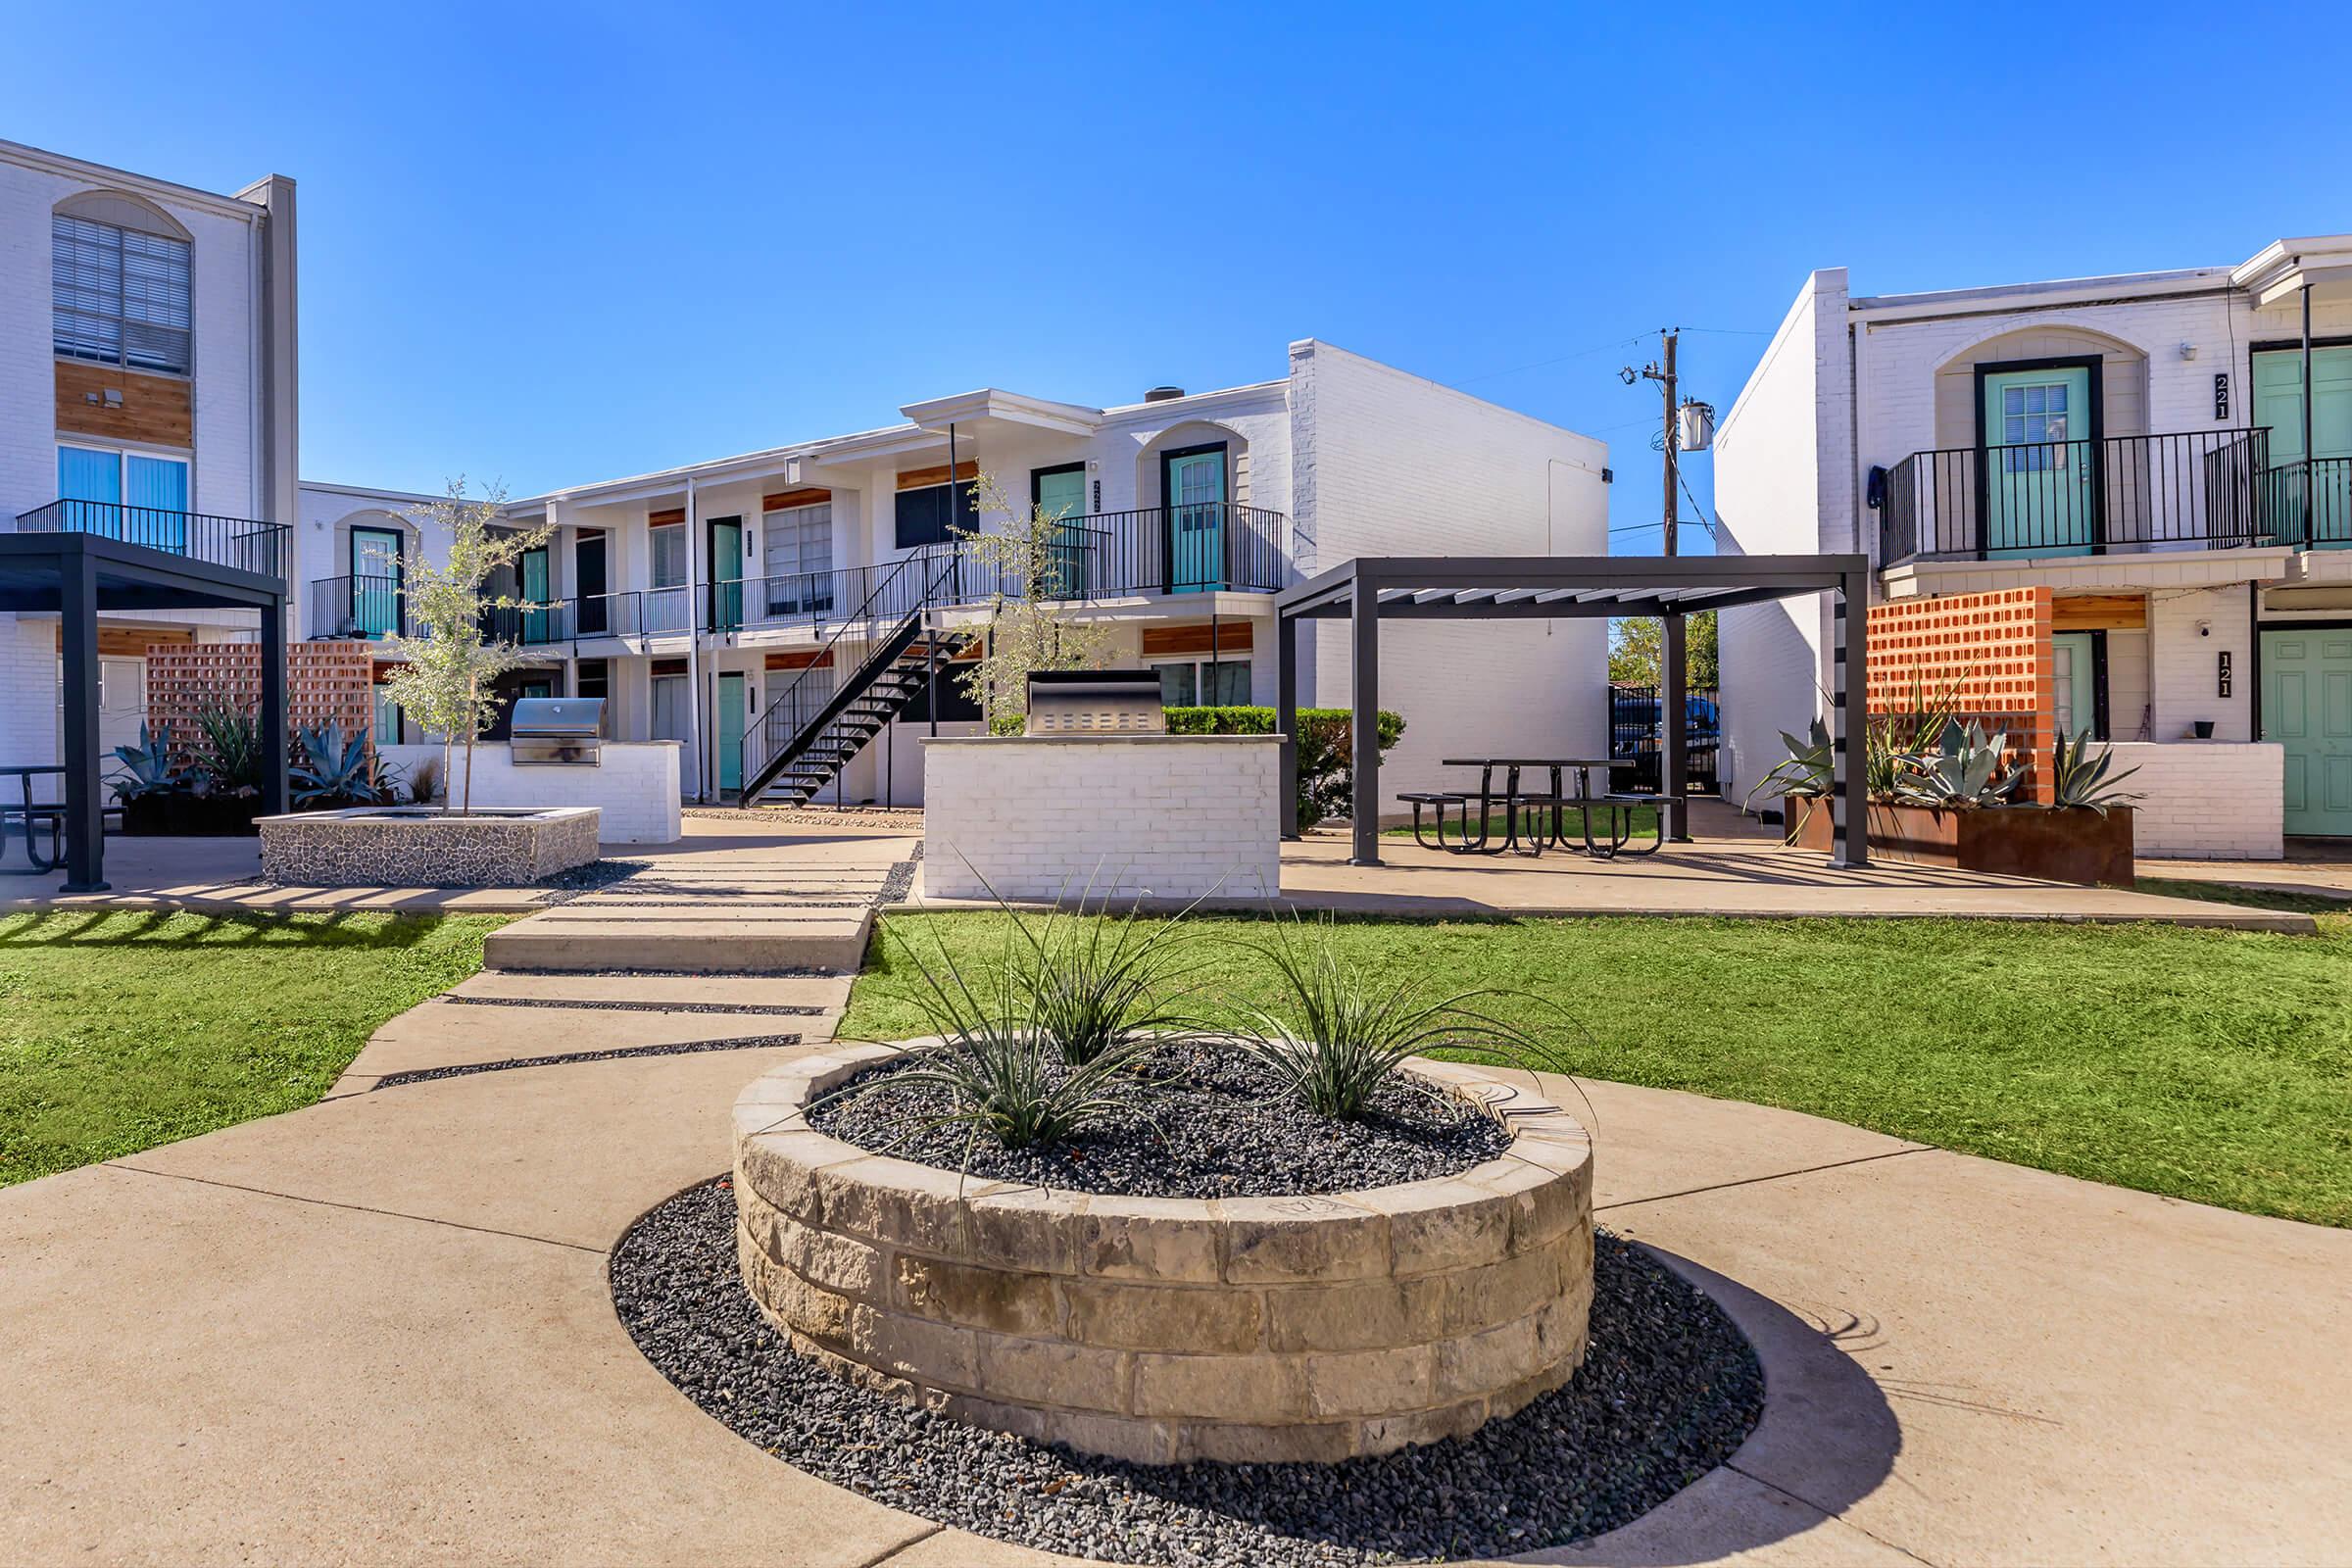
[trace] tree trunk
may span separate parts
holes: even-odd
[[[452,767],[454,737],[445,732],[443,764],[440,774],[440,783],[443,800],[442,804],[445,814],[449,810],[452,801],[451,786],[454,775]]]
[[[466,748],[466,772],[464,788],[464,804],[460,815],[470,816],[470,785],[471,765],[478,727],[478,722],[475,716],[478,712],[479,689],[478,675],[468,679],[468,715]]]

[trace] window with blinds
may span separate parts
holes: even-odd
[[[53,324],[55,353],[63,357],[134,368],[185,374],[191,369],[191,246],[185,241],[59,214],[53,216]]]
[[[650,531],[652,550],[652,586],[657,589],[685,586],[688,580],[687,534],[683,522],[655,526]]]

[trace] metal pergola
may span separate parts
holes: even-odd
[[[1301,620],[1348,617],[1351,627],[1353,823],[1352,864],[1380,863],[1378,707],[1379,626],[1384,619],[1506,619],[1655,616],[1666,618],[1817,593],[1834,595],[1835,633],[1830,724],[1835,745],[1834,865],[1867,864],[1865,785],[1852,739],[1866,687],[1867,559],[1861,555],[1710,557],[1359,557],[1282,593],[1276,601],[1278,659],[1277,725],[1282,734],[1281,828],[1286,838],[1298,838],[1298,626]],[[1677,660],[1662,674],[1662,802],[1674,802],[1676,838],[1688,837],[1679,800],[1686,767],[1686,673]],[[1496,750],[1509,750],[1508,737],[1496,737]]]
[[[266,812],[283,812],[287,797],[285,589],[283,578],[88,532],[0,533],[0,611],[60,613],[63,673],[63,722],[68,893],[105,891],[99,714],[99,612],[106,611],[148,612],[193,609],[250,609],[259,612],[263,675],[260,729],[266,739],[263,796]]]

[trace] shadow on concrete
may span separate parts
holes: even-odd
[[[1765,1371],[1766,1396],[1762,1420],[1726,1463],[1628,1525],[1576,1546],[1550,1548],[1519,1560],[1607,1568],[1662,1568],[1706,1562],[1766,1546],[1819,1527],[1876,1490],[1888,1477],[1901,1446],[1901,1427],[1882,1389],[1857,1359],[1879,1341],[1878,1325],[1856,1319],[1812,1321],[1716,1272],[1668,1251],[1636,1244],[1708,1295],[1746,1336]]]

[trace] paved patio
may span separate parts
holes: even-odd
[[[786,1045],[547,1064],[369,1088],[389,1073],[740,1032],[824,1034],[847,981],[486,975],[387,1024],[332,1099],[311,1107],[0,1192],[0,1330],[12,1356],[11,1396],[0,1404],[0,1508],[14,1556],[26,1560],[754,1563],[907,1568],[1048,1560],[927,1523],[794,1472],[707,1418],[645,1364],[615,1320],[605,1282],[610,1248],[645,1207],[727,1166],[728,1105],[742,1083],[802,1048]],[[1599,1213],[1712,1290],[1759,1347],[1770,1385],[1765,1422],[1730,1463],[1624,1531],[1537,1560],[1592,1564],[2340,1561],[2352,1521],[2352,1234],[2221,1211],[1936,1151],[1793,1113],[1658,1091],[1592,1084]]]

